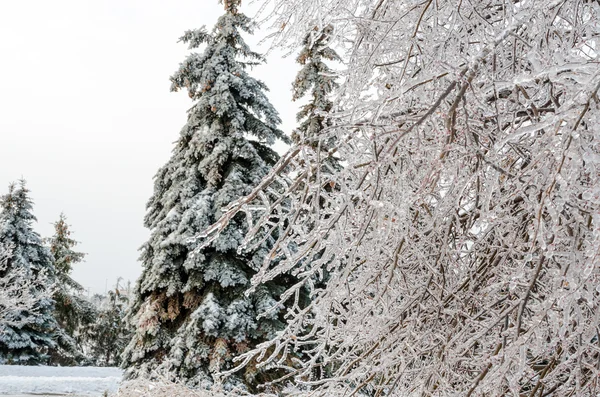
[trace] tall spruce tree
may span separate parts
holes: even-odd
[[[54,224],[55,234],[50,238],[46,239],[46,243],[49,247],[54,259],[57,283],[53,296],[55,303],[55,317],[61,328],[58,333],[57,342],[57,348],[51,350],[51,363],[63,365],[75,365],[83,360],[82,350],[78,343],[80,328],[95,321],[96,312],[90,302],[78,296],[85,289],[70,276],[74,265],[81,262],[86,255],[73,249],[79,243],[71,237],[71,232],[65,215],[61,213],[59,219]]]
[[[280,122],[279,116],[265,95],[266,85],[248,75],[247,68],[264,61],[262,56],[250,50],[240,33],[252,33],[254,23],[238,10],[239,1],[225,1],[225,11],[210,34],[203,28],[186,32],[181,39],[191,50],[206,45],[203,52],[190,54],[172,77],[172,90],[186,89],[194,102],[170,160],[156,175],[154,193],[149,202],[145,224],[151,231],[151,238],[142,247],[143,272],[136,286],[127,321],[136,331],[123,356],[127,377],[131,378],[158,371],[165,372],[193,386],[210,387],[216,379],[215,374],[232,366],[232,358],[272,336],[283,327],[282,314],[276,311],[258,321],[257,314],[276,306],[278,297],[290,280],[284,278],[263,287],[250,297],[245,292],[268,251],[269,240],[250,253],[237,253],[246,232],[245,221],[236,218],[225,232],[208,248],[197,250],[199,242],[194,238],[220,217],[223,206],[251,192],[279,157],[270,147],[276,140],[290,141],[277,127]],[[267,375],[250,368],[245,373],[226,379],[225,387],[244,386],[251,389]]]
[[[12,254],[0,276],[11,281],[11,275],[27,281],[22,284],[33,304],[26,310],[15,310],[12,315],[13,321],[9,324],[0,324],[0,363],[17,364],[37,364],[46,362],[48,350],[56,346],[55,340],[58,326],[53,316],[54,304],[50,294],[55,283],[55,270],[52,256],[48,248],[44,246],[41,238],[32,225],[36,219],[32,212],[32,203],[25,181],[21,180],[18,185],[11,184],[8,193],[0,198],[0,246],[11,247]]]

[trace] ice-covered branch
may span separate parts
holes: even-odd
[[[276,9],[290,36],[309,26],[305,16],[321,10],[330,23],[344,11],[353,16],[343,21],[353,24],[352,50],[347,53],[345,79],[340,89],[339,112],[329,115],[334,124],[325,133],[335,139],[342,169],[318,172],[327,163],[313,145],[295,145],[251,195],[232,204],[206,237],[217,232],[240,211],[251,215],[253,234],[247,237],[247,245],[269,233],[277,242],[254,280],[255,285],[292,271],[311,293],[309,306],[295,305],[288,313],[288,327],[277,338],[242,356],[240,362],[282,367],[300,388],[320,396],[368,394],[378,396],[435,395],[592,395],[598,392],[598,323],[600,319],[600,236],[598,229],[600,202],[599,66],[597,53],[600,5],[578,0],[505,2],[494,0],[479,2],[400,2],[386,0],[369,2],[287,2]],[[294,286],[281,299],[294,299],[299,286]]]

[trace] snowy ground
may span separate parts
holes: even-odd
[[[114,368],[79,367],[55,367],[33,366],[0,366],[0,396],[45,395],[53,395],[101,396],[106,390],[110,393],[115,393],[121,380],[122,373],[120,369]]]

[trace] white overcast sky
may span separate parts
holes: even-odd
[[[76,266],[73,277],[93,292],[105,292],[105,286],[111,287],[119,276],[134,283],[142,268],[137,260],[139,247],[149,235],[143,224],[146,203],[152,192],[154,174],[169,158],[173,144],[186,120],[186,111],[192,104],[186,93],[171,93],[169,78],[187,53],[186,46],[176,42],[184,31],[206,25],[210,29],[223,10],[216,0],[0,0],[0,193],[5,194],[9,183],[23,177],[28,181],[38,222],[35,227],[42,236],[52,235],[52,224],[63,210],[67,216],[80,250],[88,254],[85,263]],[[284,120],[283,128],[289,132],[294,125],[296,107],[290,101],[290,87],[297,69],[292,58],[283,58],[275,51],[269,57],[269,64],[255,69],[253,75],[265,81],[271,90],[269,96]],[[255,43],[267,33],[260,30],[249,42]],[[252,16],[254,11],[246,5],[242,9]],[[264,53],[268,49],[263,46],[254,48]]]

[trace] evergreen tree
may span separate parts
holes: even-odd
[[[46,240],[50,247],[51,252],[55,260],[55,267],[58,280],[67,289],[80,292],[84,290],[81,285],[72,279],[70,275],[73,269],[73,265],[82,261],[86,254],[72,250],[79,243],[71,238],[71,233],[65,214],[61,213],[58,221],[54,223],[55,234],[50,238]]]
[[[340,57],[329,45],[331,41],[334,27],[328,24],[325,28],[320,29],[316,27],[306,34],[302,42],[303,47],[296,61],[303,66],[298,73],[292,87],[294,102],[309,95],[309,102],[303,105],[297,115],[297,120],[301,125],[292,133],[292,138],[296,144],[307,142],[315,149],[319,148],[321,152],[317,153],[318,157],[313,157],[312,162],[320,167],[321,183],[324,187],[322,193],[329,193],[337,183],[331,177],[335,170],[340,170],[339,158],[334,156],[330,150],[336,147],[336,139],[325,137],[326,129],[332,125],[327,115],[333,110],[332,92],[340,86],[336,80],[338,74],[329,67],[325,61],[341,61]],[[298,191],[303,196],[306,185],[300,183]],[[324,200],[319,196],[318,201],[322,206]]]
[[[0,199],[0,247],[11,247],[11,255],[0,275],[3,280],[11,280],[11,275],[26,281],[22,285],[33,303],[29,309],[23,310],[15,309],[12,315],[13,322],[0,324],[0,363],[17,364],[38,364],[46,361],[48,349],[55,347],[56,330],[58,326],[53,316],[54,304],[50,294],[55,283],[55,270],[52,256],[48,248],[44,246],[40,237],[33,229],[32,224],[36,219],[32,213],[32,202],[24,180],[17,185],[10,185],[9,192]],[[2,289],[10,287],[0,285]]]
[[[276,126],[281,122],[277,113],[265,95],[266,85],[248,75],[247,68],[264,61],[262,56],[250,49],[241,37],[241,32],[252,33],[253,23],[248,17],[238,11],[239,1],[225,1],[225,15],[221,16],[211,34],[203,28],[186,32],[181,39],[192,49],[207,45],[203,53],[192,53],[171,78],[173,91],[186,88],[195,105],[189,110],[187,123],[183,128],[171,158],[156,176],[154,193],[149,202],[145,225],[152,231],[150,239],[142,248],[143,273],[138,281],[127,321],[137,330],[122,357],[129,378],[161,370],[193,386],[208,387],[214,383],[216,373],[232,367],[232,358],[272,336],[283,327],[282,314],[275,311],[258,321],[257,314],[277,305],[277,298],[290,281],[285,276],[263,287],[250,297],[244,294],[268,251],[269,240],[249,253],[237,252],[247,230],[243,219],[234,219],[223,235],[207,248],[198,249],[200,242],[194,238],[219,218],[225,205],[249,193],[267,173],[279,156],[269,147],[277,139],[289,141]],[[227,379],[226,387],[243,384],[251,389],[268,375],[249,369],[245,374]]]
[[[311,139],[315,145],[320,134],[329,124],[326,117],[333,107],[333,103],[330,97],[332,92],[339,86],[336,80],[336,73],[324,61],[341,61],[340,57],[329,45],[332,37],[333,27],[329,26],[322,29],[316,28],[305,36],[302,49],[296,61],[302,66],[293,84],[293,101],[299,100],[310,93],[310,100],[306,105],[302,106],[300,111],[297,115],[297,119],[301,124],[292,137],[296,143],[304,139]],[[321,149],[326,150],[332,146],[334,142],[321,142]]]
[[[101,300],[97,313],[95,321],[88,324],[83,327],[83,334],[89,353],[91,363],[96,366],[114,366],[119,364],[119,357],[131,337],[123,320],[128,302],[127,296],[123,294],[117,285],[114,291],[109,291],[106,297],[99,296],[95,298]]]
[[[86,254],[77,252],[73,249],[78,242],[73,239],[65,215],[61,213],[58,221],[54,223],[55,233],[52,237],[46,240],[54,259],[57,279],[57,283],[53,297],[55,301],[55,317],[61,328],[58,333],[58,348],[51,351],[51,363],[65,365],[75,365],[84,358],[81,352],[81,346],[78,346],[79,332],[81,327],[94,321],[96,316],[96,312],[90,302],[78,296],[85,289],[70,276],[74,264],[81,262]]]

